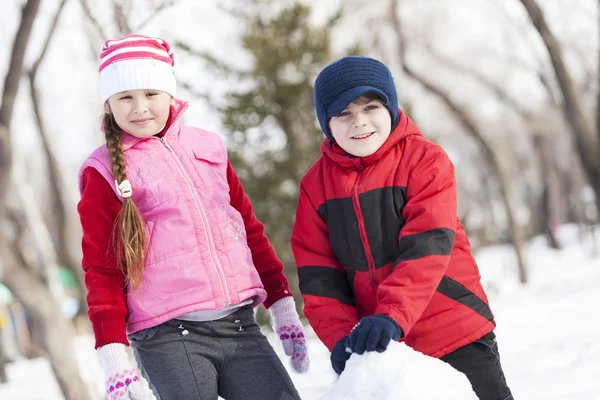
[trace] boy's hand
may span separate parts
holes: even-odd
[[[335,372],[339,375],[344,371],[346,363],[350,357],[352,353],[347,347],[347,343],[349,336],[346,336],[339,340],[334,346],[332,350],[330,358],[332,366]]]
[[[146,400],[147,397],[135,369],[129,361],[125,345],[120,343],[111,343],[97,349],[101,366],[104,371],[106,392],[110,400]]]
[[[285,354],[291,357],[291,364],[293,369],[300,374],[308,371],[310,364],[305,332],[295,307],[295,303],[292,297],[288,296],[280,299],[274,303],[268,308],[271,315],[274,330],[282,342]]]
[[[376,314],[361,319],[354,327],[349,337],[347,345],[353,353],[362,354],[365,352],[375,351],[382,352],[386,350],[391,340],[398,341],[402,336],[402,330],[397,323],[388,316]]]

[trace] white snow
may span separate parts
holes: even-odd
[[[331,391],[320,400],[346,400],[350,399],[375,400],[436,400],[440,399],[451,400],[474,400],[478,399],[465,375],[442,361],[425,355],[414,350],[403,343],[392,342],[384,353],[371,352],[361,355],[353,354],[347,363],[345,370],[334,384]]]

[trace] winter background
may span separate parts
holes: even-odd
[[[543,236],[533,237],[526,242],[525,256],[529,266],[529,284],[519,284],[514,253],[508,245],[479,246],[475,254],[498,326],[496,332],[506,378],[516,399],[600,400],[600,320],[597,309],[600,302],[600,234],[595,237],[586,228],[573,224],[557,226],[556,234],[563,250],[549,249]],[[98,100],[96,55],[89,48],[80,2],[74,0],[67,3],[49,52],[40,72],[39,86],[55,148],[60,150],[60,162],[74,207],[77,200],[76,173],[83,159],[104,140],[98,129],[102,110]],[[403,362],[390,363],[385,354],[352,358],[347,371],[339,380],[345,387],[336,386],[337,377],[329,365],[329,354],[307,325],[312,366],[307,374],[299,375],[288,369],[303,399],[346,399],[347,384],[358,384],[353,394],[356,399],[385,399],[375,393],[382,388],[402,399],[400,392],[411,393],[416,388],[435,387],[436,382],[444,382],[444,371],[436,378],[429,373],[428,360],[398,356]],[[239,26],[220,7],[236,5],[235,1],[181,0],[166,9],[140,32],[164,37],[170,40],[183,39],[229,63],[242,66],[250,61],[239,44]],[[436,30],[440,46],[457,53],[476,41],[481,32],[493,30],[505,25],[507,15],[522,15],[518,1],[497,1],[459,0],[448,2],[425,0],[407,0],[412,20],[427,21],[427,27],[415,22],[412,31],[417,36],[420,28]],[[48,362],[44,357],[28,360],[17,357],[7,367],[8,382],[0,385],[0,400],[63,399]],[[598,51],[594,2],[581,0],[576,11],[565,12],[567,0],[540,0],[556,34],[569,43],[580,43],[583,50]],[[23,83],[17,100],[13,125],[13,148],[26,171],[35,171],[41,163],[37,158],[39,143],[29,100]],[[93,348],[93,335],[78,335],[73,347],[81,369],[81,374],[96,398],[102,398],[103,376]],[[178,78],[192,79],[204,90],[209,90],[216,98],[235,83],[214,77],[201,63],[179,57],[175,53]],[[13,38],[20,19],[19,8],[25,1],[4,0],[0,20],[0,77],[6,73]],[[410,91],[417,120],[426,120],[430,131],[437,131],[448,123],[442,118],[432,118],[441,108],[412,83],[402,79],[397,84]],[[365,13],[350,13],[334,31],[334,49],[341,51],[363,34]],[[202,98],[190,98],[191,105],[184,122],[218,132],[223,128],[217,114]],[[25,62],[30,63],[39,52],[58,1],[42,1]],[[529,106],[540,101],[542,95],[518,76],[505,82],[517,96],[525,97]],[[321,23],[341,5],[340,1],[315,2],[311,2],[315,23]],[[504,116],[504,110],[495,103],[474,101],[480,112],[490,118]],[[265,332],[275,349],[288,366],[279,342],[267,328]],[[478,90],[450,82],[452,90],[467,90],[475,100]],[[462,164],[461,153],[449,151],[458,169]],[[373,0],[371,10],[375,16],[382,1]],[[383,366],[398,374],[377,374]],[[187,98],[183,89],[179,97]],[[374,379],[364,381],[365,374]]]

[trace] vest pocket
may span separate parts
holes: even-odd
[[[205,149],[201,150],[195,149],[192,150],[194,157],[198,160],[202,160],[207,161],[214,164],[223,164],[227,162],[227,157],[223,150],[221,148],[217,149]]]
[[[198,174],[199,181],[203,183],[203,189],[195,182],[196,187],[204,192],[205,195],[212,193],[214,196],[216,190],[219,196],[221,191],[229,194],[229,186],[226,173],[227,165],[227,156],[221,152],[209,151],[201,151],[194,149],[192,151],[196,162],[194,167]]]

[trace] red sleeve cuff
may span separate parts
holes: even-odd
[[[106,310],[89,315],[90,320],[94,331],[96,342],[95,349],[110,343],[121,343],[129,347],[129,342],[126,333],[126,321],[127,315],[117,310]]]
[[[260,276],[264,288],[267,293],[267,298],[263,304],[267,309],[278,300],[284,297],[292,295],[287,278],[284,274],[283,264],[276,255],[273,247],[269,244],[267,247],[252,253],[253,262]]]

